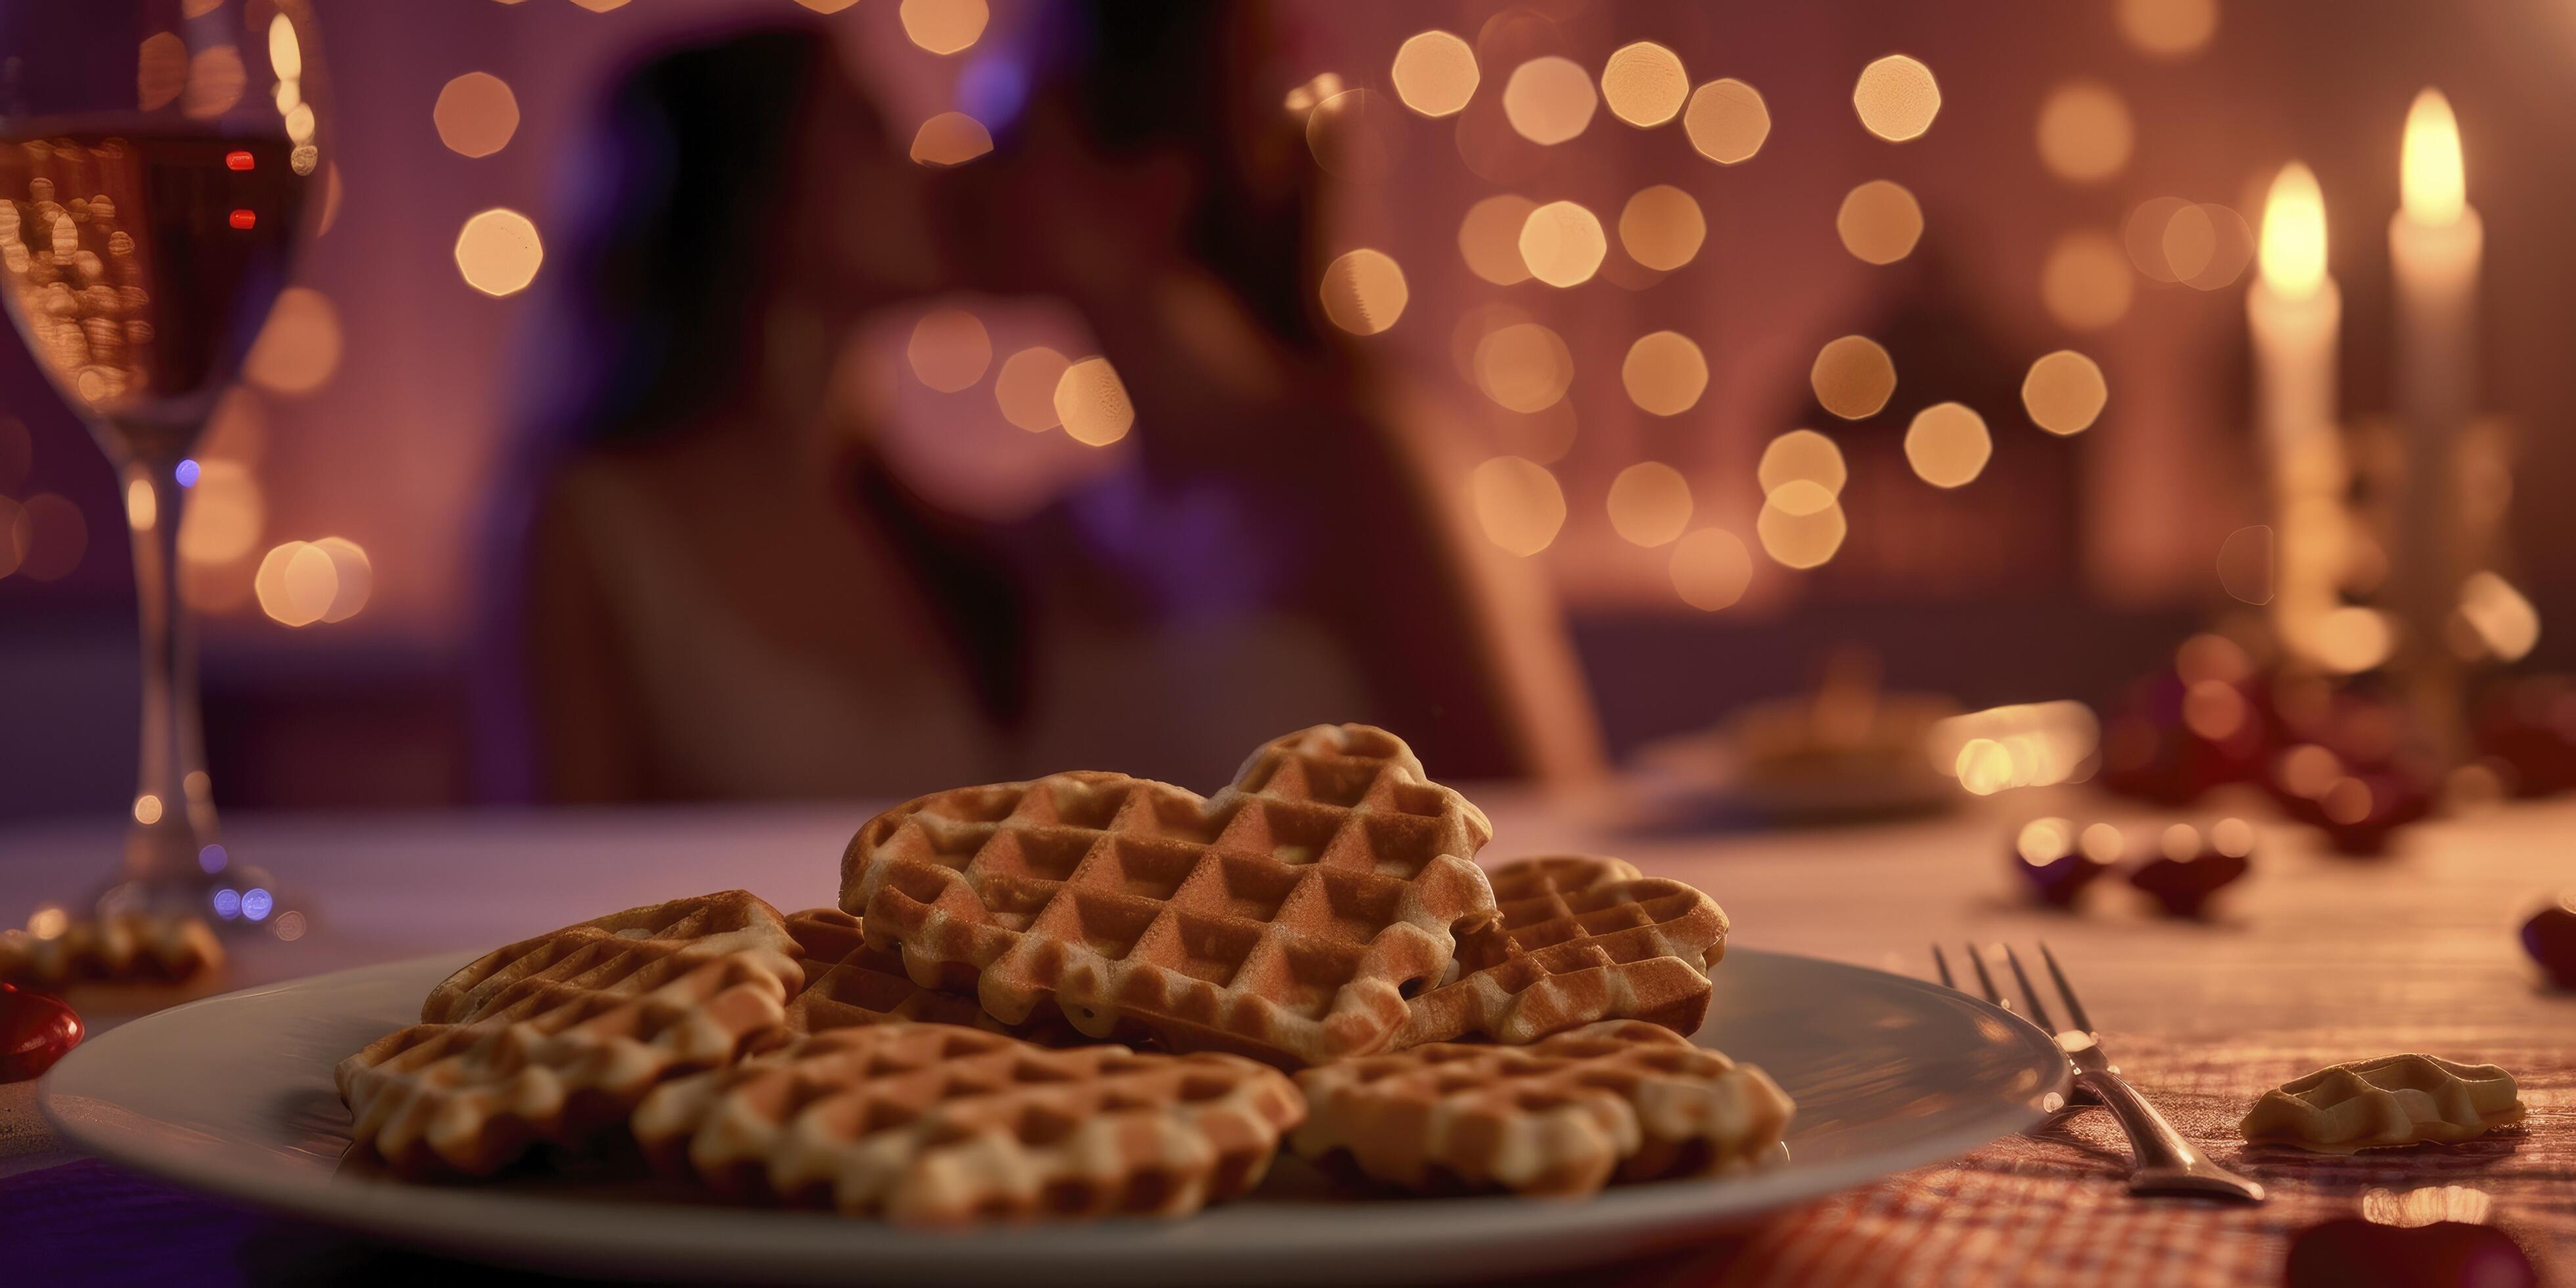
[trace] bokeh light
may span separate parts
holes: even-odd
[[[268,392],[292,395],[308,394],[328,382],[336,370],[344,345],[336,310],[327,296],[309,287],[289,287],[280,292],[243,365],[246,381]]]
[[[1836,228],[1844,246],[1853,256],[1869,263],[1883,265],[1903,260],[1914,248],[1924,228],[1920,206],[1909,190],[1889,180],[1873,180],[1854,187],[1845,197],[1837,214]]]
[[[1371,248],[1358,248],[1337,258],[1326,269],[1320,291],[1323,308],[1332,324],[1355,335],[1370,335],[1385,331],[1399,320],[1410,298],[1407,283],[1399,265],[1389,255]]]
[[[1587,128],[1598,106],[1598,96],[1590,77],[1577,62],[1553,55],[1530,60],[1515,68],[1506,84],[1502,100],[1506,118],[1517,134],[1539,145],[1557,145],[1577,137]]]
[[[936,55],[953,55],[973,46],[984,32],[989,16],[985,0],[902,0],[899,9],[900,20],[908,38],[918,47]]]
[[[1817,568],[1832,559],[1847,535],[1847,522],[1840,504],[1818,484],[1795,480],[1771,492],[1756,521],[1757,536],[1766,554],[1784,566],[1797,569]]]
[[[1470,501],[1482,530],[1495,545],[1515,555],[1530,556],[1548,548],[1561,528],[1567,513],[1562,491],[1555,477],[1544,467],[1520,457],[1504,456],[1490,459],[1477,466],[1470,475]]]
[[[240,103],[247,84],[246,68],[238,48],[227,44],[200,49],[190,58],[186,84],[181,97],[182,113],[194,120],[209,120],[230,111]]]
[[[174,32],[164,31],[152,34],[140,42],[137,67],[137,92],[139,109],[147,112],[160,110],[177,100],[187,85],[189,56],[186,42]]]
[[[1469,208],[1459,227],[1458,242],[1461,254],[1471,271],[1482,280],[1498,285],[1514,285],[1532,276],[1519,248],[1520,235],[1538,204],[1517,194],[1503,193],[1481,199]]]
[[[2258,606],[2269,603],[2274,593],[2275,558],[2274,531],[2269,525],[2251,525],[2234,530],[2222,543],[2217,557],[2216,570],[2223,590],[2238,601]]]
[[[1089,446],[1106,446],[1127,436],[1136,416],[1122,381],[1105,357],[1088,357],[1069,364],[1059,378],[1052,399],[1055,414],[1070,437]]]
[[[1982,417],[1961,403],[1945,402],[1926,407],[1913,418],[1904,439],[1904,452],[1918,478],[1944,489],[1963,486],[1979,476],[1992,454],[1991,436]]]
[[[1738,602],[1751,582],[1753,570],[1750,554],[1741,540],[1725,529],[1709,528],[1690,533],[1675,543],[1668,568],[1676,593],[1688,605],[1706,612],[1720,611]]]
[[[2329,610],[2314,623],[2310,645],[2313,656],[2330,670],[2350,675],[2372,669],[2386,661],[2395,646],[2394,629],[2385,614],[2367,607],[2348,605]]]
[[[1820,405],[1833,414],[1846,420],[1859,420],[1874,415],[1886,405],[1896,386],[1897,376],[1887,350],[1868,338],[1854,335],[1841,337],[1823,346],[1811,369],[1811,384]]]
[[[2043,266],[2040,291],[2045,309],[2060,324],[2074,330],[2089,331],[2109,327],[2126,315],[2135,290],[2130,264],[2119,243],[2107,234],[2092,230],[2078,230],[2061,235],[2053,244]]]
[[[1570,351],[1555,331],[1533,321],[1498,327],[1480,338],[1473,357],[1477,385],[1497,404],[1516,412],[1533,413],[1549,408],[1564,398],[1574,374]]]
[[[1634,341],[1622,364],[1622,383],[1631,401],[1640,409],[1658,416],[1676,416],[1696,405],[1708,384],[1708,369],[1701,348],[1687,337],[1672,331],[1654,331]]]
[[[477,291],[503,298],[526,288],[532,282],[543,261],[543,248],[535,223],[523,214],[506,208],[493,208],[474,215],[464,225],[455,244],[454,256],[464,280]]]
[[[314,542],[294,541],[275,546],[264,556],[253,582],[261,610],[274,621],[292,627],[345,621],[362,610],[372,593],[373,570],[366,553],[354,543],[340,537],[326,537]]]
[[[2044,430],[2059,435],[2072,435],[2091,427],[2107,403],[2107,385],[2099,366],[2086,355],[2070,350],[2058,350],[2036,360],[2027,373],[2020,396],[2032,421]]]
[[[2044,164],[2056,176],[2074,183],[2095,183],[2115,176],[2128,164],[2134,144],[2134,125],[2125,101],[2109,86],[2097,80],[2079,79],[2055,87],[2044,101],[2037,120],[2036,143]]]
[[[1365,89],[1348,89],[1321,100],[1308,116],[1305,126],[1306,142],[1319,167],[1330,174],[1347,179],[1373,179],[1389,174],[1400,154],[1404,137],[1399,117],[1384,95]]]
[[[2123,228],[2124,248],[2131,263],[2139,273],[2155,281],[2167,283],[2177,282],[2179,278],[2171,269],[2164,248],[2165,233],[2175,214],[2192,204],[2176,197],[2162,196],[2142,202],[2132,210]]]
[[[1283,97],[1283,108],[1293,117],[1303,117],[1324,101],[1343,92],[1347,88],[1338,73],[1325,71],[1289,89]]]
[[[17,574],[39,583],[58,581],[79,567],[88,548],[88,527],[79,506],[60,495],[43,492],[24,501],[19,518],[23,525],[23,537],[16,542],[20,551]]]
[[[604,13],[623,7],[630,0],[571,0],[579,7],[595,13]]]
[[[24,506],[4,495],[0,495],[0,579],[15,573],[32,546],[32,526]]]
[[[1399,48],[1391,69],[1391,81],[1400,100],[1409,108],[1425,116],[1437,118],[1456,114],[1468,104],[1482,77],[1474,51],[1463,38],[1447,31],[1429,30],[1408,38]]]
[[[2527,597],[2494,572],[2482,570],[2471,575],[2462,585],[2458,610],[2460,621],[2468,628],[2470,648],[2460,650],[2473,658],[2482,653],[2504,663],[2518,661],[2529,653],[2539,641],[2542,626],[2537,611]]]
[[[1814,504],[1811,509],[1836,500],[1847,480],[1847,465],[1837,445],[1823,434],[1802,428],[1780,435],[1767,444],[1757,467],[1757,481],[1767,496],[1794,482],[1810,482],[1823,492],[1823,502]]]
[[[2218,0],[2118,0],[2116,12],[2119,29],[2130,45],[2141,52],[2160,57],[2178,58],[2197,52],[2208,44],[2219,24]]]
[[[989,130],[979,119],[960,111],[945,111],[926,119],[918,129],[909,151],[910,160],[937,169],[959,165],[991,152],[994,145]]]
[[[931,389],[948,393],[960,392],[978,383],[991,363],[992,348],[988,331],[978,316],[961,308],[938,308],[923,315],[913,329],[906,348],[907,363],[918,380]]]
[[[433,123],[443,144],[452,151],[470,158],[486,157],[503,149],[513,137],[521,119],[518,105],[510,86],[497,76],[477,71],[460,75],[445,83],[433,107]]]
[[[1062,422],[1054,407],[1054,393],[1070,363],[1066,357],[1052,348],[1039,346],[1017,351],[1004,361],[995,381],[995,399],[1006,421],[1026,431],[1042,432],[1056,427]]]
[[[1691,89],[1683,64],[1675,52],[1657,43],[1641,41],[1620,48],[1607,59],[1601,79],[1601,95],[1614,116],[1626,123],[1641,128],[1657,126],[1673,119],[1683,108]]]
[[[2234,284],[2251,264],[2256,250],[2252,232],[2242,216],[2229,207],[2213,203],[2187,204],[2169,214],[2159,244],[2166,270],[2174,279],[2206,292]]]
[[[224,565],[245,557],[256,547],[265,523],[265,496],[255,475],[242,463],[212,456],[201,463],[198,481],[183,513],[179,535],[179,550],[183,560],[200,565]]]
[[[1862,124],[1874,135],[1891,142],[1905,142],[1923,135],[1931,126],[1942,104],[1936,77],[1926,65],[1910,56],[1898,54],[1878,58],[1864,68],[1857,81],[1852,100]]]
[[[33,466],[33,439],[22,420],[0,414],[0,492],[15,490],[28,476]]]
[[[1637,546],[1652,548],[1676,541],[1687,527],[1694,508],[1690,485],[1677,469],[1661,462],[1644,461],[1625,468],[1614,478],[1606,499],[1607,511],[1615,533]]]
[[[1533,277],[1554,287],[1573,287],[1593,278],[1607,252],[1607,240],[1598,218],[1586,207],[1571,201],[1555,201],[1534,208],[1525,220],[1517,243],[1520,255]]]
[[[1771,122],[1763,96],[1748,83],[1729,78],[1706,83],[1693,92],[1684,113],[1684,127],[1694,149],[1712,161],[1729,165],[1744,162],[1758,153],[1770,131]]]
[[[1618,226],[1621,243],[1629,257],[1642,266],[1660,271],[1671,271],[1687,265],[1696,255],[1705,240],[1706,222],[1697,201],[1678,187],[1658,184],[1637,191],[1623,207]]]

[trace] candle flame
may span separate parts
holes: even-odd
[[[2444,226],[2457,222],[2465,209],[2464,168],[2456,118],[2445,96],[2438,89],[2426,88],[2415,99],[2407,119],[2401,153],[2403,208],[2408,219],[2421,224]]]
[[[2326,278],[2326,230],[2321,193],[2313,173],[2302,163],[2294,162],[2284,167],[2270,188],[2262,224],[2260,251],[2260,273],[2265,286],[2288,297],[2303,298],[2315,294]]]

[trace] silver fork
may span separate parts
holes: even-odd
[[[2052,1035],[2069,1058],[2077,1084],[2093,1093],[2117,1120],[2129,1140],[2135,1161],[2128,1183],[2131,1192],[2145,1194],[2191,1194],[2261,1203],[2265,1188],[2218,1165],[2179,1132],[2166,1117],[2128,1084],[2100,1048],[2098,1036],[2069,980],[2043,942],[2038,947],[2072,1024],[2060,1029],[2010,945],[1998,945],[2028,1005],[2029,1018]],[[2013,1009],[1989,972],[1984,955],[1970,945],[1966,951],[1986,1000],[2000,1007]],[[1939,944],[1932,949],[1942,985],[1959,988]]]

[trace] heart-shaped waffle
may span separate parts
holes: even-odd
[[[1408,747],[1383,729],[1322,725],[1278,739],[1252,755],[1233,784],[1210,800],[1165,784],[1105,773],[1062,773],[1031,782],[952,790],[917,799],[864,824],[844,855],[841,908],[862,915],[869,944],[900,949],[907,974],[921,985],[976,994],[987,1013],[1016,1025],[1050,999],[1080,1032],[1099,1039],[1123,1032],[1150,1035],[1172,1050],[1222,1049],[1293,1067],[1381,1049],[1407,1021],[1409,997],[1444,976],[1455,948],[1454,924],[1494,910],[1489,887],[1471,857],[1491,835],[1485,816],[1457,793],[1427,781]]]
[[[637,1139],[660,1167],[691,1170],[722,1191],[926,1225],[1132,1215],[1179,1216],[1246,1191],[1264,1175],[1281,1136],[1304,1116],[1304,1104],[1284,1074],[1250,1061],[1220,1054],[1150,1055],[1111,1045],[1052,1051],[989,1032],[948,1025],[896,1023],[824,1031],[717,1072],[674,1081],[651,1094],[632,1118]]]
[[[1400,1048],[1476,1035],[1518,1045],[1588,1023],[1611,1019],[1642,1019],[1690,1036],[1703,1022],[1713,992],[1707,970],[1723,956],[1729,923],[1724,911],[1705,893],[1679,881],[1646,877],[1624,860],[1590,856],[1554,856],[1520,860],[1488,871],[1499,918],[1461,936],[1458,978],[1415,999],[1408,1023],[1393,1045]]]
[[[376,1041],[337,1066],[337,1084],[354,1117],[352,1140],[400,1174],[489,1174],[540,1142],[576,1152],[613,1133],[648,1091],[670,1077],[729,1064],[750,1048],[783,1040],[784,1001],[804,980],[776,911],[748,894],[731,892],[615,914],[508,947],[475,962],[433,990],[424,1013],[467,1020],[413,1025]]]
[[[785,924],[799,947],[799,964],[805,972],[805,985],[786,1005],[786,1027],[803,1034],[864,1025],[910,1022],[953,1024],[978,1028],[1050,1046],[1076,1045],[1085,1040],[1056,1014],[1041,1013],[1014,1027],[985,1013],[974,997],[924,988],[906,976],[899,953],[866,945],[861,920],[834,907],[789,913]]]
[[[524,982],[540,980],[598,992],[637,992],[621,985],[626,976],[668,957],[701,962],[741,952],[765,953],[792,962],[799,950],[777,909],[745,890],[731,890],[634,908],[573,925],[497,949],[456,972],[433,989],[421,1008],[424,1023],[469,1023],[481,1017],[503,995]]]
[[[1349,1160],[1365,1177],[1421,1192],[1506,1190],[1538,1196],[1592,1193],[1613,1179],[1636,1181],[1730,1170],[1756,1164],[1778,1144],[1795,1106],[1765,1073],[1693,1044],[1662,1027],[1638,1021],[1609,1021],[1562,1033],[1527,1046],[1442,1043],[1303,1070],[1296,1075],[1310,1114],[1291,1142],[1299,1154],[1319,1160]]]

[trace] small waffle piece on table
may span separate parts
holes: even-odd
[[[1517,1045],[1602,1019],[1636,1019],[1656,1023],[1685,1036],[1695,1033],[1705,1017],[1713,992],[1707,971],[1723,956],[1729,920],[1710,896],[1680,881],[1646,877],[1623,860],[1590,856],[1553,856],[1520,860],[1488,871],[1500,915],[1491,926],[1462,934],[1459,977],[1415,999],[1408,1024],[1392,1046],[1397,1049],[1478,1034]]]
[[[1521,1046],[1444,1043],[1302,1070],[1296,1077],[1309,1103],[1309,1118],[1291,1140],[1298,1154],[1323,1161],[1345,1157],[1365,1176],[1397,1187],[1425,1192],[1507,1190],[1530,1195],[1582,1195],[1613,1180],[1638,1181],[1739,1169],[1757,1162],[1780,1141],[1795,1106],[1764,1072],[1692,1044],[1659,1025],[1608,1020]]]
[[[833,907],[789,913],[785,924],[799,946],[799,964],[805,972],[805,985],[786,1005],[787,1028],[803,1034],[878,1023],[923,1022],[970,1026],[1050,1046],[1076,1045],[1086,1040],[1057,1015],[1041,1012],[1019,1025],[1007,1025],[986,1013],[973,997],[924,988],[907,977],[898,952],[866,946],[860,919]]]
[[[1285,1074],[1251,1061],[1221,1054],[1154,1055],[1108,1044],[1055,1051],[984,1031],[942,1024],[893,1023],[838,1029],[808,1036],[724,1070],[677,1080],[655,1091],[633,1115],[635,1136],[659,1167],[691,1170],[720,1190],[922,1225],[1128,1215],[1181,1216],[1242,1193],[1262,1179],[1283,1134],[1302,1118],[1305,1106]]]
[[[1492,834],[1484,814],[1455,792],[1430,782],[1402,740],[1367,725],[1316,726],[1263,746],[1216,798],[1114,773],[1062,773],[1032,782],[952,790],[917,799],[864,824],[844,856],[840,907],[862,916],[869,944],[900,949],[907,974],[922,986],[975,994],[988,1014],[1016,1025],[1050,999],[1084,1035],[1143,1034],[1174,1050],[1222,1049],[1293,1067],[1382,1049],[1407,1020],[1409,997],[1444,976],[1455,950],[1454,925],[1494,911],[1488,883],[1471,858]]]
[[[463,1022],[425,1022],[378,1040],[337,1066],[336,1083],[354,1115],[353,1140],[400,1174],[489,1174],[540,1142],[576,1152],[617,1131],[648,1091],[669,1078],[729,1064],[756,1045],[781,1040],[785,1000],[804,978],[776,911],[748,894],[729,892],[615,914],[508,947],[473,963],[432,991],[424,1014],[466,1016]]]
[[[47,936],[15,930],[0,933],[0,981],[45,992],[91,981],[114,983],[179,983],[220,967],[225,957],[220,942],[202,919],[186,914],[121,913],[63,923],[58,933]]]

